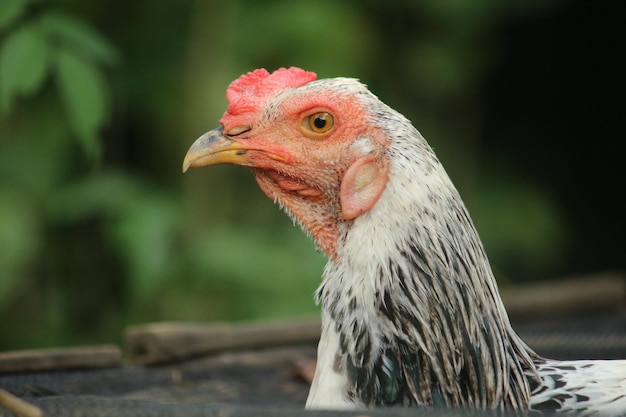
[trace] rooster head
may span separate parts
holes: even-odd
[[[264,68],[243,75],[229,86],[226,93],[228,107],[221,119],[219,127],[204,134],[193,143],[186,155],[183,164],[183,173],[190,167],[199,167],[225,163],[250,167],[262,191],[286,210],[331,258],[335,257],[341,227],[371,209],[384,191],[388,176],[388,165],[386,154],[389,142],[383,131],[375,122],[376,116],[367,105],[372,96],[364,86],[354,79],[340,78],[317,80],[314,73],[293,67],[269,73]]]

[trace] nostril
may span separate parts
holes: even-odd
[[[240,126],[236,126],[228,130],[226,133],[229,136],[237,136],[250,130],[250,127],[246,125],[242,125]]]

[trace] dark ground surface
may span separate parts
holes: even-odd
[[[230,352],[174,363],[146,366],[128,364],[120,367],[101,369],[37,372],[0,375],[1,388],[41,408],[46,416],[243,416],[337,415],[402,416],[439,415],[443,416],[468,415],[449,411],[390,409],[343,413],[333,412],[311,412],[302,410],[310,386],[299,375],[298,364],[315,358],[315,346],[305,345],[256,350]],[[626,357],[626,311],[607,314],[535,320],[531,322],[515,323],[515,328],[536,351],[544,356],[562,359],[587,358],[613,358]],[[14,415],[0,407],[0,415]]]

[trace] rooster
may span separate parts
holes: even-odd
[[[581,415],[626,415],[626,361],[560,361],[545,359],[530,349],[512,329],[481,241],[460,196],[429,145],[409,120],[383,103],[360,82],[348,78],[316,79],[316,74],[294,67],[270,73],[262,69],[243,75],[226,89],[228,107],[218,126],[193,142],[183,162],[183,169],[226,163],[249,167],[263,192],[280,205],[329,258],[315,299],[322,305],[322,331],[318,349],[318,364],[305,407],[333,409],[396,405],[494,410],[521,413],[532,408]]]

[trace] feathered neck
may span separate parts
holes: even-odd
[[[389,135],[389,181],[381,198],[371,210],[352,221],[341,224],[337,258],[328,262],[317,296],[328,324],[322,332],[335,332],[340,342],[333,369],[347,374],[347,395],[354,403],[369,405],[398,404],[434,405],[527,410],[530,397],[528,379],[536,376],[533,360],[535,355],[512,330],[483,247],[462,200],[430,147],[407,119],[378,101],[373,120],[383,120],[381,127]]]

